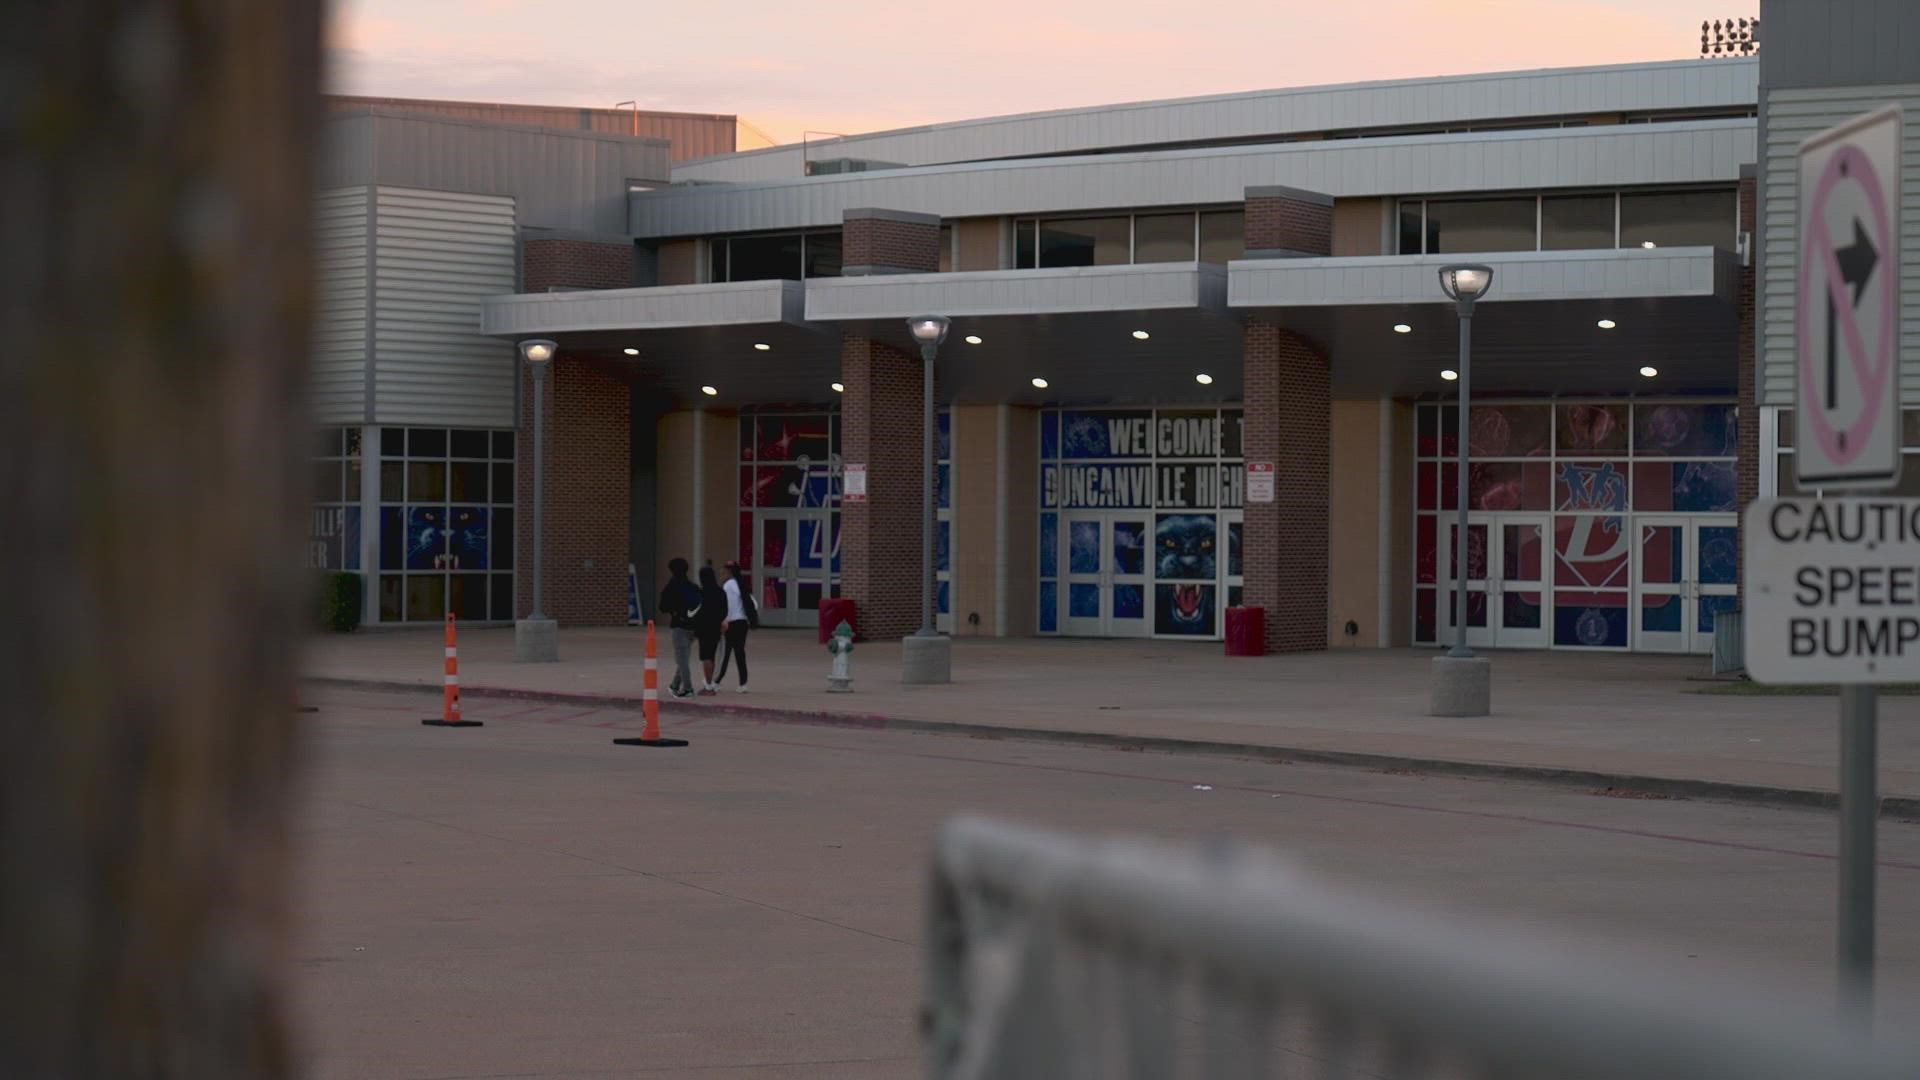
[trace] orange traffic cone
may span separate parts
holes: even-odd
[[[421,720],[422,725],[449,727],[472,727],[483,726],[482,722],[462,719],[460,715],[455,615],[449,611],[445,618],[445,658],[443,690],[443,712],[441,717]]]
[[[690,745],[686,740],[661,738],[659,727],[658,672],[656,633],[654,624],[650,619],[646,625],[643,689],[643,712],[645,721],[642,736],[637,738],[617,738],[612,741],[618,745],[657,747],[684,747]]]

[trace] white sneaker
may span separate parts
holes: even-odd
[[[738,692],[742,694],[748,693],[748,684],[743,683],[738,686]]]

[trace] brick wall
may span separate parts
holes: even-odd
[[[856,209],[845,211],[842,236],[842,262],[844,267],[857,272],[870,267],[904,271],[936,272],[940,262],[940,220],[933,216]]]
[[[1298,252],[1305,255],[1327,255],[1332,253],[1333,205],[1330,198],[1309,192],[1294,192],[1289,189],[1249,188],[1246,195],[1245,210],[1245,246],[1248,251],[1279,250]]]
[[[1275,464],[1276,498],[1272,503],[1246,503],[1243,534],[1245,603],[1265,608],[1266,647],[1273,652],[1327,649],[1330,438],[1330,386],[1327,360],[1310,342],[1273,324],[1249,319],[1244,336],[1245,409],[1244,452],[1248,462],[1271,462]]]
[[[626,569],[629,553],[630,386],[584,361],[563,355],[555,359],[547,390],[544,613],[566,625],[622,625],[626,618]],[[533,387],[531,373],[523,370],[521,383],[524,406],[518,435],[516,513],[516,612],[523,617],[531,611],[533,548]]]
[[[1759,439],[1760,415],[1756,394],[1756,334],[1755,329],[1756,259],[1739,269],[1737,306],[1738,330],[1737,344],[1738,458],[1736,463],[1738,508],[1742,511],[1758,498],[1760,469],[1774,467],[1775,462],[1761,462]],[[1744,170],[1738,189],[1739,231],[1756,234],[1756,181]],[[1744,565],[1736,579],[1744,587]]]
[[[924,472],[922,465],[922,360],[899,349],[849,333],[842,344],[842,446],[844,462],[867,465],[867,500],[843,503],[841,532],[842,594],[854,600],[861,636],[877,639],[897,638],[916,631],[920,624],[922,590],[921,545]]]
[[[629,288],[635,284],[635,259],[632,242],[555,238],[529,238],[522,243],[522,292],[545,292],[554,287],[592,289]]]

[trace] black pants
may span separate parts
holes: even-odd
[[[747,656],[745,647],[750,625],[744,621],[736,621],[727,625],[724,635],[725,647],[715,679],[716,685],[724,680],[729,661],[737,659],[739,678],[739,684],[745,686],[748,682]]]

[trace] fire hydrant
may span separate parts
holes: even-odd
[[[827,647],[833,659],[828,681],[828,692],[851,692],[850,655],[854,648],[853,631],[847,622],[842,620],[829,639]]]

